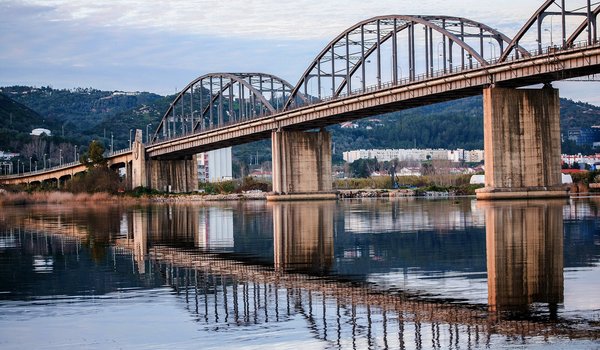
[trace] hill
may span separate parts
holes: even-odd
[[[24,144],[31,140],[31,131],[35,128],[45,128],[51,130],[55,130],[60,127],[60,123],[56,120],[52,118],[45,118],[33,110],[13,100],[7,96],[0,93],[0,119],[2,123],[0,127],[0,150],[15,152],[19,152]]]
[[[0,88],[0,92],[35,111],[46,118],[51,118],[60,122],[60,130],[55,130],[63,136],[68,137],[72,136],[79,137],[86,131],[91,129],[103,121],[122,112],[130,110],[144,104],[150,104],[164,97],[156,94],[145,92],[135,92],[103,91],[91,88],[61,89],[55,89],[48,87],[9,86]]]

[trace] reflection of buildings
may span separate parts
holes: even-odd
[[[504,310],[527,311],[532,303],[548,303],[551,313],[555,313],[557,304],[563,302],[563,201],[547,201],[517,201],[486,203],[481,204],[485,209],[487,223],[486,228],[488,279],[488,303],[491,310]]]
[[[279,202],[273,203],[274,249],[275,269],[305,271],[320,274],[326,272],[331,268],[333,261],[333,221],[336,202],[329,201],[322,202]]]
[[[203,208],[202,209],[199,216],[200,220],[198,236],[196,246],[204,248],[228,248],[234,246],[233,223],[233,209],[229,208],[213,207]]]
[[[350,204],[344,215],[344,230],[349,233],[392,232],[396,231],[409,232],[428,230],[463,230],[468,227],[484,227],[483,212],[475,209],[467,202],[461,202],[457,205],[449,205],[448,201],[420,201],[413,205],[414,200],[410,199],[408,201],[402,200],[392,200],[388,202],[376,201],[371,203],[363,202],[354,205]]]

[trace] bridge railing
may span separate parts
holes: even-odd
[[[32,176],[36,175],[49,173],[60,170],[66,169],[80,165],[81,165],[80,161],[75,161],[67,163],[63,163],[59,165],[55,165],[50,167],[42,168],[37,170],[33,170],[22,172],[15,174],[4,175],[0,175],[0,179],[11,179],[20,178],[26,176]],[[131,152],[131,147],[111,152],[105,152],[103,156],[107,158]]]

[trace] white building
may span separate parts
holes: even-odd
[[[379,161],[391,161],[395,159],[402,161],[415,161],[438,160],[449,160],[455,162],[463,160],[470,162],[478,162],[483,160],[483,150],[466,151],[462,149],[453,150],[439,149],[374,149],[366,150],[363,149],[343,152],[343,158],[346,162],[351,163],[359,159],[372,159],[376,158]]]
[[[464,158],[465,162],[475,162],[473,163],[482,162],[484,159],[484,151],[482,150],[471,150],[469,151],[465,151],[464,154]]]
[[[232,158],[231,147],[223,148],[224,149],[214,150],[198,154],[198,177],[201,182],[216,182],[230,180],[232,179]]]
[[[36,128],[35,130],[34,128],[30,134],[30,135],[37,136],[41,136],[42,134],[46,134],[46,136],[51,136],[51,131],[47,129],[43,128]]]

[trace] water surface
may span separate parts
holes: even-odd
[[[170,204],[143,206],[93,205],[48,205],[4,207],[0,213],[0,345],[1,349],[26,348],[241,348],[308,349],[367,348],[443,349],[452,348],[600,348],[600,222],[597,198],[566,201],[515,201],[484,203],[471,199],[449,200],[408,199],[273,203],[258,201],[205,204]]]

